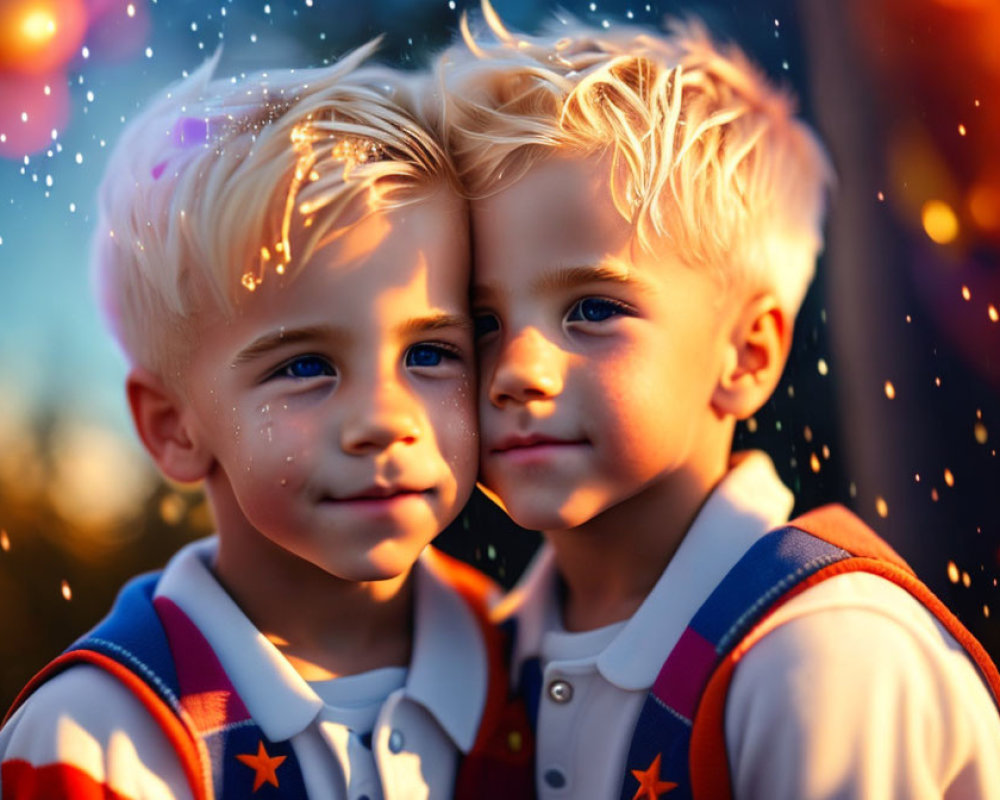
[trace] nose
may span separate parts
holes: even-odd
[[[551,399],[562,393],[564,381],[564,365],[560,349],[535,328],[528,328],[521,331],[502,346],[489,377],[488,389],[490,401],[499,408],[510,402],[525,403],[535,400]]]
[[[416,400],[408,387],[401,385],[398,379],[387,376],[381,376],[369,382],[368,387],[357,387],[350,401],[352,409],[341,426],[341,447],[345,453],[360,455],[384,450],[397,443],[414,444],[420,436],[420,415]],[[347,398],[342,397],[341,401],[346,402]]]

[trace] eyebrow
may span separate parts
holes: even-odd
[[[265,334],[255,340],[237,353],[230,366],[235,367],[255,360],[280,348],[306,341],[314,341],[321,337],[328,337],[332,334],[341,337],[345,334],[339,329],[325,326],[309,326],[290,330],[282,329]]]
[[[413,318],[397,326],[396,332],[403,336],[452,328],[470,331],[474,329],[470,316],[442,312],[421,317]]]
[[[608,283],[626,286],[644,286],[645,282],[641,280],[632,272],[624,268],[602,264],[598,265],[580,265],[564,266],[543,275],[534,283],[535,290],[546,290],[572,288],[589,283]]]
[[[633,287],[640,290],[648,287],[647,282],[625,268],[601,264],[597,265],[579,265],[563,266],[539,276],[531,285],[534,293],[565,289],[571,289],[591,283],[602,283]],[[477,284],[472,287],[475,301],[482,302],[494,298],[495,292],[491,286],[484,284]]]

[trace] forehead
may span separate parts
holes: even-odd
[[[467,315],[469,271],[468,221],[465,204],[452,192],[441,192],[424,200],[367,215],[334,240],[314,250],[300,268],[284,276],[269,271],[253,291],[244,288],[234,307],[224,310],[215,306],[189,318],[194,332],[194,352],[211,351],[217,360],[227,361],[250,342],[267,335],[300,330],[336,329],[355,332],[359,337],[398,327],[403,319],[438,314]]]
[[[473,231],[476,257],[477,281],[495,265],[510,261],[562,265],[596,264],[626,248],[632,239],[632,226],[614,207],[608,180],[610,168],[608,159],[597,156],[566,157],[558,155],[535,164],[521,177],[497,193],[472,202]]]
[[[349,295],[357,301],[369,296],[373,300],[397,287],[409,285],[417,280],[445,291],[464,291],[467,285],[469,265],[468,218],[465,203],[455,192],[442,187],[423,198],[400,206],[360,214],[352,222],[309,253],[302,265],[284,276],[271,272],[255,290],[244,295],[241,305],[250,308],[271,305],[296,298],[307,301],[314,292],[329,292],[339,298]]]

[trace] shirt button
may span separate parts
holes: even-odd
[[[570,702],[573,696],[573,688],[571,684],[564,680],[559,679],[551,682],[547,689],[550,699],[557,704],[564,704]]]
[[[401,731],[397,729],[393,729],[390,734],[388,742],[388,748],[393,754],[398,753],[403,749],[404,743],[404,737]]]
[[[550,768],[544,772],[544,779],[547,785],[553,788],[558,789],[563,788],[566,784],[566,779],[564,774],[559,768]]]

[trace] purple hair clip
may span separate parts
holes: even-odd
[[[173,144],[178,147],[186,149],[192,147],[206,144],[217,138],[223,131],[230,120],[228,114],[209,118],[188,116],[178,118],[170,133]],[[167,159],[155,164],[151,171],[154,180],[158,180],[162,175],[167,165]]]
[[[182,117],[177,120],[172,131],[173,140],[176,145],[185,148],[208,143],[219,136],[230,121],[228,115],[221,115],[210,118],[200,117]]]

